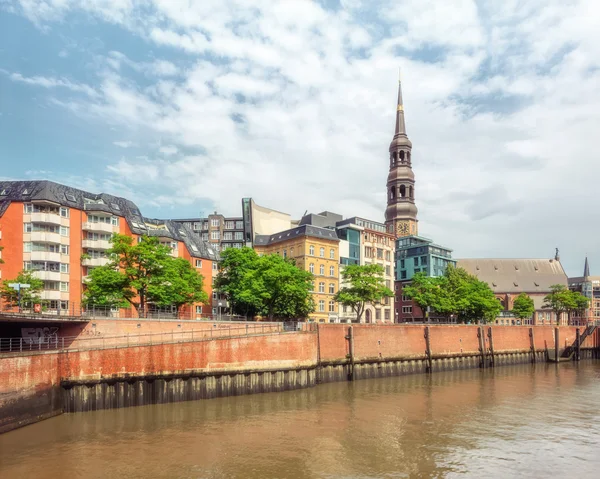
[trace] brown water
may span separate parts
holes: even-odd
[[[488,371],[471,370],[323,385],[307,390],[59,416],[0,436],[0,478],[257,478],[359,478],[450,477],[505,478],[521,477],[600,478],[600,361],[571,364],[503,367]]]

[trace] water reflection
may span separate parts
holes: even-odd
[[[576,473],[580,478],[596,477],[599,469],[600,424],[597,402],[600,397],[600,362],[585,361],[579,364],[504,367],[485,371],[471,370],[323,385],[307,390],[79,414],[65,415],[0,436],[0,477],[72,477],[215,478],[238,477],[253,478],[281,477],[292,478],[339,477],[351,478],[416,477],[534,477]]]

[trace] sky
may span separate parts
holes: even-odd
[[[384,221],[389,144],[393,135],[398,72],[401,67],[407,131],[412,142],[420,234],[454,249],[454,257],[553,257],[557,246],[568,275],[580,275],[587,253],[593,274],[600,274],[600,220],[595,202],[600,169],[597,140],[600,131],[600,2],[593,0],[392,0],[388,1],[228,0],[0,0],[0,179],[49,179],[98,193],[112,193],[134,200],[146,216],[166,218],[194,217],[216,211],[228,215],[241,215],[241,197],[253,197],[257,203],[300,217],[305,211],[317,213],[326,210]]]

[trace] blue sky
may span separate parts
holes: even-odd
[[[104,191],[134,199],[149,217],[186,217],[215,210],[238,215],[242,196],[253,196],[258,203],[299,216],[305,211],[329,210],[383,220],[389,144],[393,131],[398,67],[402,67],[407,129],[412,140],[421,233],[454,248],[456,257],[551,257],[558,246],[566,269],[573,274],[582,269],[585,253],[600,272],[600,257],[595,240],[600,228],[593,202],[600,167],[595,141],[600,125],[600,16],[598,4],[590,0],[454,1],[410,0],[372,2],[349,0],[325,2],[291,1],[83,0],[0,0],[0,178],[48,178],[97,192]]]

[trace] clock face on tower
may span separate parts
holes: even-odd
[[[410,231],[409,221],[398,221],[396,224],[396,235],[399,236],[408,235]]]

